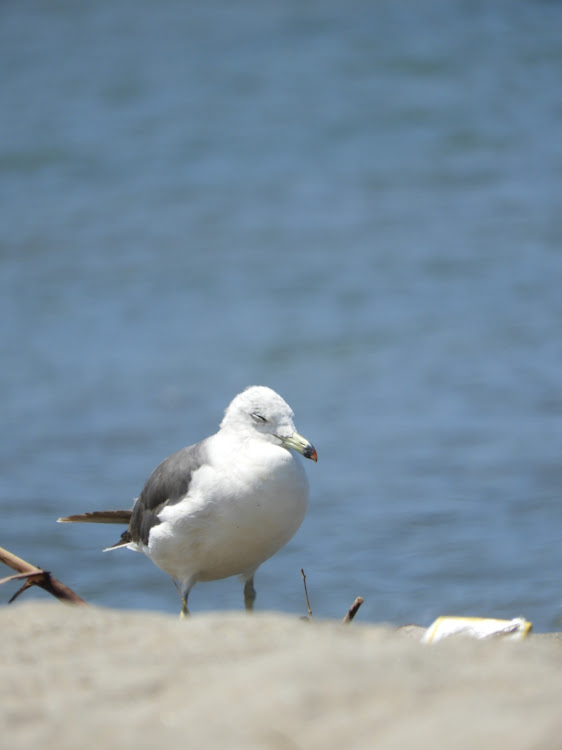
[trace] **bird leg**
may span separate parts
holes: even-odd
[[[244,599],[245,607],[246,611],[251,612],[254,607],[254,602],[256,598],[256,592],[254,586],[254,580],[252,576],[246,580],[244,588]]]
[[[180,612],[180,619],[184,619],[190,615],[187,603],[189,592],[189,587],[185,592],[183,592],[175,578],[171,578],[179,594],[182,601],[182,608]]]

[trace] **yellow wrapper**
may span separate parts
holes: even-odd
[[[526,637],[532,628],[532,624],[522,617],[515,618],[511,620],[469,617],[441,616],[435,620],[422,637],[422,643],[434,643],[449,637],[458,636],[480,639],[499,638],[510,640],[520,640]]]

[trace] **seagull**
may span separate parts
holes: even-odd
[[[236,396],[226,410],[218,432],[167,457],[151,473],[131,510],[95,511],[59,518],[59,522],[127,523],[128,527],[118,542],[107,549],[125,548],[144,553],[161,569],[171,576],[182,599],[181,617],[188,616],[188,596],[195,583],[216,580],[238,575],[244,583],[245,610],[252,611],[255,599],[254,575],[259,566],[286,545],[301,525],[308,505],[309,487],[304,467],[294,451],[316,462],[317,454],[312,444],[295,430],[293,411],[280,395],[266,386],[251,386]]]

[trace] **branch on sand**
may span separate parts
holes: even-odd
[[[301,574],[303,582],[305,596],[308,612],[309,617],[312,621],[313,617],[309,600],[306,582],[306,576],[304,572],[304,569],[301,568]]]
[[[53,576],[49,572],[30,564],[12,553],[1,547],[0,548],[0,561],[18,572],[14,575],[0,579],[0,585],[9,581],[25,579],[22,587],[10,598],[9,603],[13,602],[22,593],[29,588],[35,585],[40,587],[60,600],[74,604],[87,606],[86,602],[67,586]]]
[[[346,624],[350,623],[354,618],[357,612],[364,601],[363,597],[358,596],[353,603],[350,608],[343,620],[343,623]]]
[[[354,618],[364,601],[363,597],[359,596],[356,598],[343,619],[343,624],[349,624]],[[308,611],[308,617],[304,616],[300,619],[312,621],[313,617],[310,605],[304,569],[301,568],[300,572],[302,577],[305,596],[306,603]]]

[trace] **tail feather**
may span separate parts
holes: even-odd
[[[128,529],[122,533],[120,540],[116,543],[104,549],[103,551],[108,551],[125,547],[127,547],[132,540],[132,537]]]
[[[107,511],[97,511],[78,514],[68,516],[57,519],[57,522],[66,523],[76,523],[80,522],[89,523],[120,524],[129,524],[132,514],[132,510],[111,510]]]

